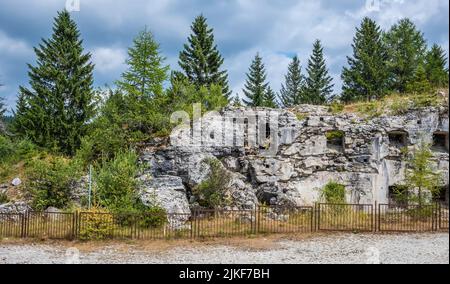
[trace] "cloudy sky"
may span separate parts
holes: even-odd
[[[272,88],[279,91],[288,63],[296,53],[304,64],[310,54],[313,41],[317,38],[323,41],[328,65],[335,80],[335,94],[340,91],[341,83],[339,78],[341,69],[346,63],[346,56],[351,53],[351,43],[355,28],[365,15],[375,19],[385,30],[402,17],[410,17],[424,33],[429,44],[438,43],[448,52],[449,14],[449,4],[447,0],[368,0],[372,5],[364,0],[164,0],[80,0],[80,10],[71,12],[81,32],[86,50],[92,53],[95,66],[95,86],[112,85],[125,68],[126,50],[136,33],[146,26],[153,32],[172,69],[178,69],[177,59],[178,54],[190,31],[190,25],[195,16],[203,13],[215,31],[216,42],[225,59],[225,67],[228,71],[230,83],[234,93],[240,93],[245,80],[245,74],[255,53],[259,52],[263,56]],[[53,19],[57,11],[66,7],[66,0],[1,0],[0,5],[0,81],[6,86],[0,87],[0,96],[5,97],[9,106],[14,107],[19,85],[27,85],[27,63],[34,64],[35,60],[33,49],[42,39],[50,36]]]

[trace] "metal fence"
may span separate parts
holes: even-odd
[[[274,207],[260,207],[254,210],[207,210],[201,209],[193,210],[192,214],[126,214],[82,212],[66,213],[28,212],[21,214],[0,213],[0,238],[37,238],[60,239],[99,240],[110,239],[134,239],[145,240],[187,238],[191,239],[285,233],[307,233],[319,231],[393,232],[418,232],[448,230],[449,226],[449,210],[448,205],[433,204],[420,206],[416,205],[402,206],[396,206],[388,204],[327,204],[321,203],[314,206],[307,206],[290,208]]]
[[[370,232],[375,230],[374,213],[373,205],[363,204],[318,204],[317,211],[317,229],[325,231],[349,231]]]

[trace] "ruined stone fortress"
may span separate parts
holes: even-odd
[[[200,120],[178,128],[172,133],[170,141],[163,139],[156,140],[145,148],[141,156],[146,172],[140,177],[142,199],[148,203],[155,199],[170,212],[186,213],[196,202],[191,190],[208,178],[209,168],[204,159],[217,159],[232,177],[229,186],[230,207],[234,209],[251,209],[260,204],[287,206],[311,205],[320,200],[321,191],[328,182],[335,181],[346,186],[346,202],[363,204],[388,203],[393,193],[393,188],[404,183],[406,162],[405,154],[423,141],[432,145],[436,171],[440,172],[442,189],[439,199],[448,202],[449,147],[449,120],[447,107],[430,107],[409,111],[401,115],[384,114],[373,118],[368,118],[356,113],[345,112],[334,114],[329,111],[328,107],[320,106],[301,105],[292,109],[240,108],[226,108],[219,113],[206,115]]]

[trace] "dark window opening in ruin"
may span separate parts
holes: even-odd
[[[417,122],[418,125],[421,125],[423,123],[421,122],[423,121],[419,120]]]
[[[233,118],[233,129],[232,127],[233,131],[233,146],[237,146],[237,132],[236,128],[237,120],[236,118]]]
[[[433,142],[432,149],[433,151],[442,152],[448,152],[449,150],[449,139],[448,132],[435,132],[433,135]]]
[[[440,187],[436,189],[433,193],[433,201],[436,202],[443,204],[449,204],[449,198],[448,200],[449,195],[448,190],[448,186],[443,186],[445,187]]]
[[[407,146],[408,134],[406,131],[393,131],[388,133],[389,142],[391,146],[394,146],[399,148]]]
[[[393,185],[395,186],[390,186],[388,189],[388,198],[389,204],[395,205],[398,206],[407,206],[408,204],[408,189],[406,186],[402,185]]]
[[[249,123],[248,118],[245,118],[244,121],[244,147],[248,147],[249,142],[248,141],[249,128],[248,123]]]
[[[327,146],[328,148],[342,152],[344,149],[344,139],[345,133],[342,131],[338,130],[334,130],[332,131],[328,131],[326,134],[327,142]]]
[[[270,124],[268,123],[266,123],[266,127],[265,131],[266,131],[265,135],[266,139],[269,139],[271,136],[271,131]]]
[[[210,135],[210,139],[212,139],[212,141],[215,137],[214,132],[211,132]]]
[[[320,121],[323,122],[324,120],[324,118],[322,117],[320,117]]]

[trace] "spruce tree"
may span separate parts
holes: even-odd
[[[242,107],[241,99],[240,98],[238,94],[236,94],[231,104],[234,107]]]
[[[380,27],[372,20],[366,17],[363,20],[360,27],[356,29],[356,34],[353,40],[352,49],[353,47],[353,57],[347,57],[349,67],[344,67],[341,76],[343,83],[342,101],[347,102],[364,99],[367,100],[377,99],[383,96],[387,90],[388,80],[388,74],[386,64],[387,55],[385,47],[382,40],[382,33]]]
[[[439,88],[444,87],[448,87],[449,79],[449,75],[447,67],[447,58],[443,49],[435,43],[427,54],[425,58],[425,69],[428,80],[433,87]]]
[[[292,60],[288,67],[288,72],[285,76],[285,83],[281,87],[279,98],[282,106],[286,108],[306,102],[303,97],[303,92],[305,83],[305,79],[301,72],[301,68],[300,61],[296,55]]]
[[[416,70],[416,71],[413,78],[408,84],[406,87],[406,91],[410,93],[417,94],[425,94],[431,91],[432,87],[429,81],[428,80],[425,68],[421,63]]]
[[[164,65],[165,58],[160,55],[160,45],[155,41],[151,32],[145,29],[137,35],[133,41],[133,46],[128,49],[128,58],[126,61],[128,68],[122,75],[122,79],[117,82],[117,86],[127,94],[131,96],[135,96],[139,98],[147,99],[162,95],[163,91],[163,84],[168,78],[169,66]]]
[[[397,24],[393,25],[389,31],[384,36],[388,53],[388,66],[391,77],[391,89],[399,92],[404,93],[408,84],[414,79],[416,69],[423,61],[426,50],[426,42],[423,35],[409,19],[402,19]]]
[[[245,85],[243,91],[247,99],[243,99],[244,104],[251,107],[257,107],[264,106],[268,85],[266,81],[266,74],[265,67],[258,52],[250,65],[249,71],[246,75],[247,77]]]
[[[325,61],[323,54],[323,48],[320,41],[316,40],[313,46],[313,53],[310,58],[308,62],[306,83],[305,90],[305,99],[308,103],[318,105],[324,104],[332,92],[334,84],[332,84],[332,78],[333,77],[329,76]]]
[[[273,108],[277,108],[278,106],[276,100],[276,95],[275,93],[269,85],[267,88],[266,94],[265,92],[263,107]]]
[[[36,67],[29,64],[30,88],[20,86],[15,123],[15,128],[19,135],[28,137],[39,146],[55,148],[66,154],[72,155],[80,145],[80,139],[86,132],[87,125],[93,114],[93,107],[92,102],[93,92],[92,88],[93,80],[92,73],[94,66],[90,61],[91,57],[90,53],[83,53],[82,41],[76,24],[71,18],[69,12],[65,11],[58,12],[54,22],[52,38],[43,41],[39,46],[34,49],[37,57]]]
[[[184,50],[179,53],[179,64],[188,80],[193,84],[198,87],[204,86],[207,87],[213,84],[221,86],[223,95],[228,99],[231,93],[228,84],[228,78],[227,71],[221,69],[224,61],[214,41],[213,29],[208,27],[206,18],[202,15],[196,17],[191,27],[192,33],[188,39],[188,43],[184,45]],[[176,77],[180,77],[179,73]]]

